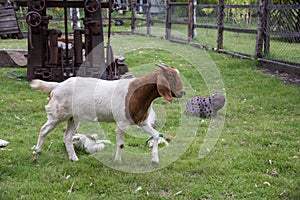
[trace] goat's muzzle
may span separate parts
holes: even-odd
[[[183,91],[181,91],[177,93],[176,94],[172,92],[172,96],[177,98],[181,98],[182,97],[186,94],[185,91],[181,90]]]

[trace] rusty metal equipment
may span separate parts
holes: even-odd
[[[97,0],[45,0],[29,0],[25,1],[19,1],[19,6],[25,5],[29,8],[26,16],[26,20],[28,24],[28,52],[27,75],[27,80],[38,79],[60,82],[74,76],[83,76],[100,78],[110,80],[118,79],[118,77],[128,71],[127,65],[124,62],[124,57],[114,57],[109,41],[105,47],[104,40],[102,13],[102,8],[108,8],[110,12],[112,11],[112,2],[101,2]],[[74,29],[73,33],[68,33],[68,20],[67,16],[68,8],[79,8],[84,9],[84,18],[81,19],[84,25],[84,29]],[[48,26],[53,17],[47,14],[47,8],[59,7],[64,9],[64,30],[49,29]],[[108,37],[111,36],[109,32]]]

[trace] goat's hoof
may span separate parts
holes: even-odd
[[[40,153],[42,152],[38,150],[34,150],[33,153],[34,156],[39,154]]]
[[[114,162],[117,163],[121,163],[121,159],[114,159]]]
[[[37,162],[37,157],[35,155],[32,159],[32,162]]]
[[[80,160],[76,157],[74,158],[70,158],[70,161],[75,162],[79,161]]]
[[[159,165],[159,161],[152,161],[152,166],[157,167]]]

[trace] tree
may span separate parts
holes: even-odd
[[[232,8],[229,12],[231,13],[227,13],[227,17],[229,17],[230,16],[233,23],[239,23],[239,24],[244,20],[245,23],[247,24],[251,24],[252,11],[251,9]],[[259,0],[246,0],[240,1],[242,0],[228,0],[224,3],[231,5],[245,5],[258,4]]]

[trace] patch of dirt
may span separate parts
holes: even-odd
[[[264,73],[271,75],[269,76],[280,78],[284,83],[288,83],[295,84],[299,86],[300,86],[300,75],[295,74],[291,74],[284,72],[277,71],[273,71],[268,69],[260,69],[259,71],[263,72]]]

